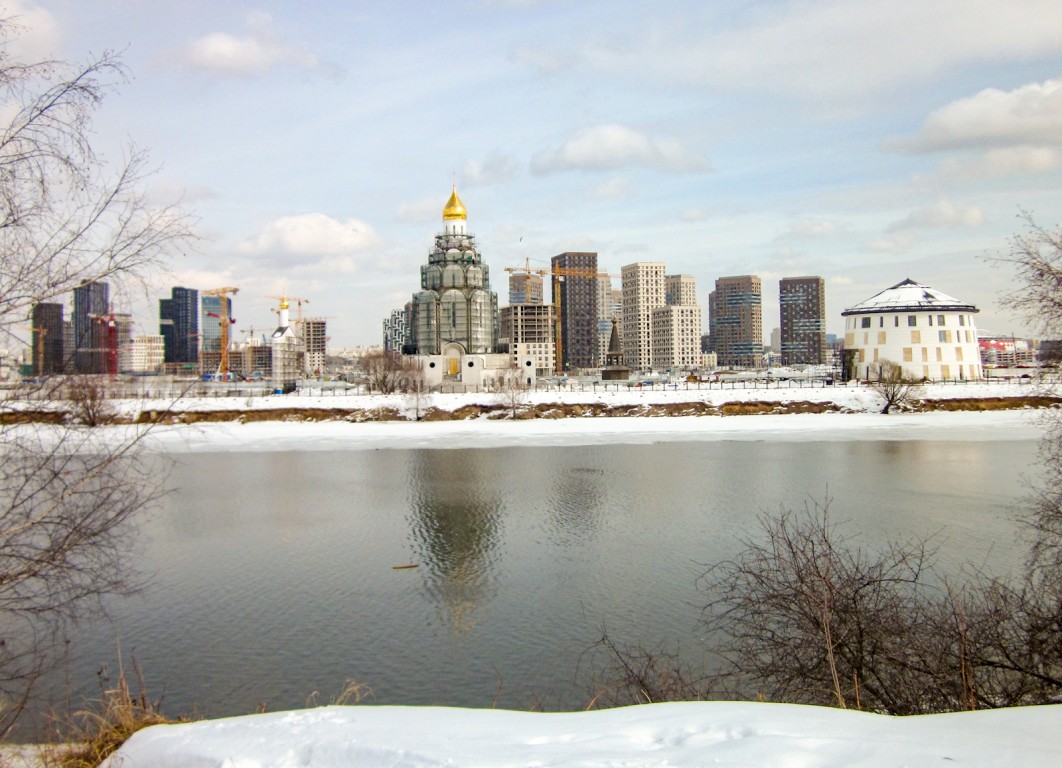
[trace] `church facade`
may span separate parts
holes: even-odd
[[[413,295],[411,325],[412,352],[422,356],[440,356],[456,362],[466,355],[491,354],[497,352],[499,333],[498,295],[490,290],[489,269],[478,252],[474,236],[467,232],[467,212],[456,191],[456,185],[443,210],[443,231],[437,235],[426,265],[421,266],[421,290]]]

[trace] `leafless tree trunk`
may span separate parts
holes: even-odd
[[[527,399],[529,388],[523,378],[523,371],[515,364],[500,372],[495,382],[495,389],[500,395],[503,403],[509,411],[511,420],[517,418],[521,407]]]
[[[94,110],[125,74],[117,57],[108,53],[80,67],[61,61],[20,62],[12,59],[7,44],[17,31],[8,20],[0,20],[0,102],[9,105],[0,121],[0,339],[14,340],[35,304],[63,297],[84,281],[138,280],[163,263],[172,250],[188,244],[193,224],[178,208],[148,206],[142,191],[148,157],[131,145],[119,165],[106,165],[92,150],[90,121]],[[161,491],[165,472],[139,452],[143,431],[106,432],[86,425],[106,421],[108,408],[99,386],[75,384],[69,395],[81,412],[71,423],[50,425],[13,424],[20,393],[0,403],[0,704],[0,737],[8,732],[20,714],[35,681],[53,660],[70,623],[96,609],[104,595],[128,592],[135,584],[130,548],[136,516],[153,505]],[[39,394],[48,392],[54,382],[47,382]]]
[[[907,374],[901,365],[888,360],[880,362],[878,378],[869,382],[869,386],[884,399],[884,404],[881,414],[888,414],[892,408],[897,407],[901,408],[906,406],[917,396],[918,388],[918,382]]]

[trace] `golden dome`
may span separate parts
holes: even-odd
[[[286,296],[281,296],[279,308],[285,310],[289,308],[289,302]]]
[[[443,212],[443,221],[454,220],[467,220],[467,214],[466,210],[456,191],[456,185],[454,185],[452,193],[445,206]]]

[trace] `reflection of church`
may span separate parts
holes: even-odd
[[[512,361],[499,347],[499,319],[497,294],[490,290],[488,266],[482,260],[476,248],[475,237],[467,232],[467,212],[454,187],[443,211],[443,232],[437,235],[426,265],[421,266],[421,291],[413,295],[410,337],[414,353],[422,358],[427,384],[435,385],[447,380],[477,386],[489,384],[507,373]],[[534,384],[534,372],[519,370],[527,385]]]

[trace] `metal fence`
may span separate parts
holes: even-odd
[[[716,381],[665,381],[655,380],[606,382],[600,381],[539,381],[519,393],[585,393],[685,391],[804,390],[868,387],[873,383],[822,378],[736,378]],[[99,386],[100,395],[108,399],[157,400],[175,400],[185,398],[234,398],[337,397],[379,395],[380,391],[370,391],[366,386],[340,382],[301,382],[294,392],[283,396],[270,386],[199,383],[133,387],[107,382]],[[1032,387],[1057,384],[1062,378],[1056,373],[1036,374],[1010,374],[991,376],[977,380],[948,380],[925,382],[934,385],[991,385],[1003,382]],[[25,384],[0,391],[0,399],[28,401],[45,401],[65,399],[61,387],[38,384]],[[505,387],[468,386],[457,383],[446,383],[429,388],[421,394],[500,394],[507,391]],[[415,393],[395,392],[411,396]]]

